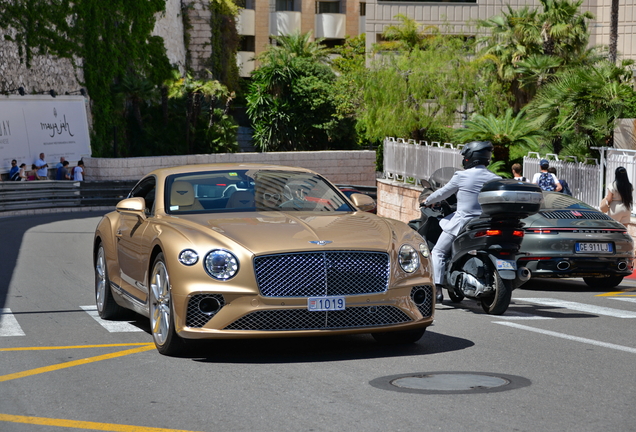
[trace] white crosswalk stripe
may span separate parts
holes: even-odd
[[[123,332],[139,332],[144,331],[136,326],[125,321],[110,321],[104,320],[100,318],[95,305],[91,305],[89,306],[79,306],[93,318],[103,327],[108,331],[112,333]]]
[[[618,318],[636,318],[636,312],[627,311],[623,310],[605,307],[591,305],[582,303],[546,298],[521,298],[516,300],[557,308],[560,308],[588,313],[598,315],[610,316]]]
[[[10,308],[0,308],[0,336],[26,336],[12,312]]]
[[[636,303],[636,298],[634,297],[610,297],[610,299],[615,300],[623,301],[627,302],[631,302]]]

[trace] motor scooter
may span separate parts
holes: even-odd
[[[498,315],[503,314],[510,304],[512,291],[530,279],[531,273],[526,267],[517,267],[517,257],[524,235],[522,219],[538,212],[543,198],[540,188],[536,185],[515,180],[492,180],[484,184],[477,198],[482,208],[482,214],[468,221],[462,228],[453,242],[451,256],[447,263],[444,288],[448,291],[449,298],[454,302],[460,302],[466,297],[479,301],[484,311],[489,314]],[[429,195],[449,181],[456,168],[444,168],[433,173],[430,179],[420,181],[424,189],[418,200],[420,205],[421,215],[420,219],[410,221],[409,225],[423,236],[432,250],[441,232],[440,220],[456,210],[456,199],[454,195],[438,206],[426,207],[422,205]]]

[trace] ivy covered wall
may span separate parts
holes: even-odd
[[[232,0],[180,0],[182,34],[174,34],[175,29],[156,31],[156,27],[166,15],[166,4],[175,3],[171,0],[29,0],[0,0],[0,37],[4,39],[0,47],[0,93],[8,93],[22,85],[28,94],[39,93],[53,89],[58,93],[73,92],[85,87],[91,100],[92,122],[92,147],[94,156],[112,155],[114,145],[131,139],[128,129],[127,113],[136,114],[139,104],[150,99],[153,89],[161,89],[167,80],[174,79],[174,69],[183,76],[189,71],[209,79],[216,79],[234,89],[238,80],[236,62],[230,60],[238,42],[234,21],[236,9]],[[189,21],[188,11],[196,8],[206,11],[207,17],[194,29]],[[167,52],[165,40],[157,34],[183,41],[182,53]],[[199,46],[208,47],[207,56],[193,69],[192,50]],[[192,47],[190,33],[196,31],[208,34]],[[223,40],[220,50],[212,52],[212,47],[218,47],[217,38]]]

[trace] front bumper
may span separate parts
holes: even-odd
[[[194,293],[190,295],[174,297],[176,329],[179,335],[187,339],[206,339],[276,337],[366,333],[419,328],[432,324],[434,317],[434,292],[432,284],[428,284],[389,290],[381,294],[346,296],[346,310],[313,312],[307,309],[307,298],[271,298],[258,295],[215,294],[211,293]],[[212,296],[218,302],[219,308],[212,313],[202,311],[199,304]],[[417,305],[413,298],[417,298]]]

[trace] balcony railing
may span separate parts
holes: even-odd
[[[324,13],[315,15],[315,35],[317,38],[334,39],[344,39],[346,32],[346,15],[338,13]]]
[[[254,60],[255,52],[239,51],[237,54],[237,64],[239,69],[239,73],[240,77],[249,77],[254,69],[255,67]]]
[[[291,11],[278,11],[270,14],[270,35],[274,36],[287,35],[293,34],[301,31],[301,12]]]
[[[237,30],[239,35],[248,36],[255,36],[255,11],[252,9],[241,9],[237,21]]]

